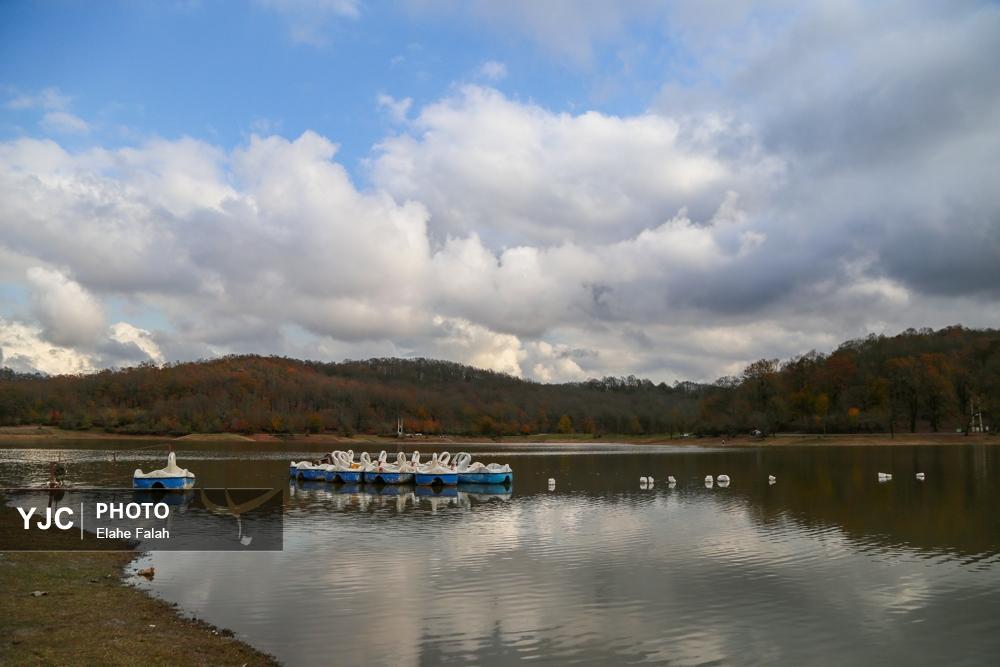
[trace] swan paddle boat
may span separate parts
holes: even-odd
[[[456,455],[455,460],[459,483],[484,484],[511,484],[513,480],[513,473],[511,467],[506,464],[473,462],[470,454],[465,451]]]
[[[328,455],[331,463],[327,465],[325,472],[325,479],[329,482],[347,484],[357,484],[363,480],[363,464],[354,460],[354,454],[353,450],[343,451],[337,450]]]
[[[364,472],[364,478],[366,482],[380,484],[387,484],[391,485],[408,483],[413,481],[416,468],[414,464],[407,460],[404,453],[398,451],[395,463],[388,463],[386,453],[383,449],[380,453],[377,461],[371,462]]]
[[[459,475],[455,467],[450,465],[450,454],[446,452],[432,454],[431,461],[424,465],[419,464],[419,452],[414,452],[414,458],[416,462],[414,477],[415,483],[419,486],[454,486],[458,484]]]
[[[326,471],[323,464],[315,464],[309,461],[302,461],[297,463],[293,463],[290,469],[290,476],[295,479],[299,479],[309,481],[324,481],[326,478]]]
[[[140,489],[163,489],[180,490],[192,488],[195,482],[195,474],[185,469],[178,467],[176,463],[176,455],[173,451],[168,456],[168,461],[166,467],[146,473],[137,468],[133,476],[133,488]]]

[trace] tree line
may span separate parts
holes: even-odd
[[[543,384],[443,360],[384,358],[330,363],[248,355],[158,366],[150,364],[83,375],[42,376],[0,369],[0,425],[42,424],[69,429],[102,429],[110,433],[180,435],[197,432],[393,434],[400,417],[408,433],[500,436],[557,433],[652,435],[734,435],[752,432],[854,433],[896,431],[970,431],[982,425],[995,433],[1000,412],[1000,330],[953,328],[909,330],[895,336],[873,336],[846,342],[829,355],[812,352],[784,361],[764,358],[751,364],[738,376],[722,378],[711,384],[680,382],[670,385],[629,376],[560,384]]]

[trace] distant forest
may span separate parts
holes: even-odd
[[[238,356],[161,366],[151,364],[84,375],[45,376],[0,369],[0,425],[43,424],[69,429],[103,429],[112,433],[180,435],[196,432],[385,434],[395,432],[397,418],[403,418],[406,431],[433,434],[499,436],[547,433],[736,435],[758,430],[765,434],[777,432],[832,433],[970,430],[972,412],[981,412],[984,425],[994,433],[1000,420],[1000,331],[953,328],[908,330],[894,337],[876,336],[846,342],[829,355],[813,352],[785,361],[763,359],[750,364],[740,376],[722,378],[711,384],[681,382],[669,385],[629,376],[593,379],[578,383],[542,384],[446,361],[390,358],[324,363],[276,357]]]

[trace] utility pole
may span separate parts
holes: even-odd
[[[970,423],[972,432],[985,433],[982,415],[981,402],[978,411],[976,409],[974,397],[970,402]],[[977,416],[979,420],[978,427],[976,424],[976,420]]]

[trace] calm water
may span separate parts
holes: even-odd
[[[326,483],[288,485],[286,461],[304,453],[228,444],[178,449],[180,464],[197,472],[200,486],[281,486],[288,489],[284,552],[257,554],[153,553],[140,562],[156,566],[156,580],[139,585],[294,665],[508,664],[522,660],[540,664],[902,664],[921,665],[1000,664],[1000,447],[830,447],[714,450],[603,445],[573,446],[468,447],[478,458],[510,462],[517,476],[511,493],[418,497],[406,488],[401,494],[341,493]],[[108,444],[90,443],[76,448],[63,444],[0,450],[0,486],[44,482],[51,456],[61,454],[76,485],[126,485],[135,467],[161,466],[160,452],[119,452],[113,462]],[[705,489],[705,474],[730,474],[730,487]],[[650,474],[657,480],[652,490],[640,490],[638,477]],[[877,471],[893,472],[894,481],[878,484]],[[667,474],[678,478],[676,488],[666,486]],[[546,487],[549,476],[558,480],[554,492]],[[925,483],[913,479],[916,471],[926,472]]]

